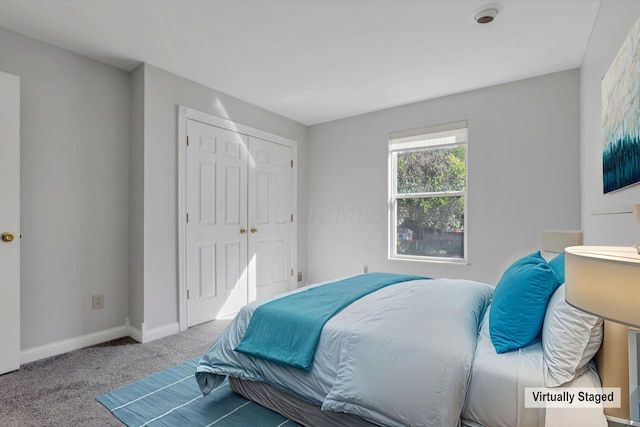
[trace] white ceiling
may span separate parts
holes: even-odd
[[[502,9],[493,24],[479,25],[473,19],[476,12],[489,2],[480,0],[0,0],[0,26],[38,39],[128,71],[145,62],[308,125],[544,74],[579,67],[600,5],[600,0],[503,0],[498,3]]]

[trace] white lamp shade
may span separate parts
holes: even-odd
[[[565,256],[565,299],[570,305],[606,319],[636,327],[640,326],[640,257],[635,247],[582,246],[566,247]]]

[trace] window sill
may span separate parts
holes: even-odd
[[[468,266],[470,264],[467,259],[451,258],[424,257],[411,256],[391,256],[387,258],[392,261],[406,261],[426,263],[442,264],[461,265]]]

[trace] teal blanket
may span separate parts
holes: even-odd
[[[305,290],[266,303],[256,308],[242,340],[234,350],[242,353],[310,371],[322,329],[327,321],[347,306],[362,297],[387,286],[412,280],[425,279],[426,277],[402,275],[387,273],[371,273],[357,276]]]

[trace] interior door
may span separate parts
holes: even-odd
[[[253,137],[249,137],[249,224],[250,228],[249,243],[249,266],[250,300],[270,297],[291,290],[293,286],[292,256],[293,240],[293,200],[292,187],[293,175],[292,160],[293,148]]]
[[[188,294],[187,309],[187,324],[191,326],[217,318],[228,317],[236,313],[248,301],[247,236],[247,136],[193,120],[187,120],[187,131],[189,144],[186,150],[186,201],[188,220],[186,227],[186,277]]]
[[[20,201],[20,78],[0,71],[0,220],[0,286],[0,374],[19,369],[20,363]]]

